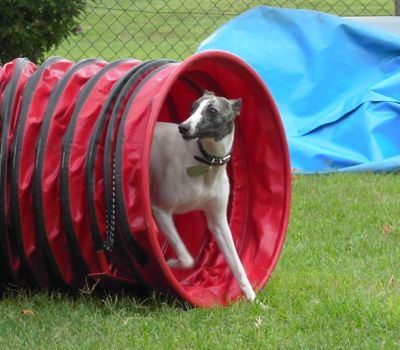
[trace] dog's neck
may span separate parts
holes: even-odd
[[[224,157],[231,152],[233,144],[234,138],[234,128],[233,128],[232,132],[220,140],[217,141],[213,138],[204,138],[200,139],[200,141],[205,151],[209,154],[213,156],[220,157]]]

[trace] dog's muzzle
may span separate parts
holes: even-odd
[[[190,130],[190,126],[186,125],[182,123],[178,125],[178,129],[180,133],[185,140],[190,140],[196,138],[194,135],[191,135]]]

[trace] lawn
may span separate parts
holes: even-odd
[[[400,345],[400,219],[399,215],[400,179],[399,174],[334,174],[321,176],[294,176],[292,212],[286,243],[278,265],[270,281],[253,304],[241,302],[227,308],[203,309],[187,309],[156,296],[144,300],[129,296],[97,296],[85,293],[73,298],[57,293],[50,295],[28,291],[8,292],[1,302],[0,335],[0,349],[8,349],[12,343],[13,349],[122,349],[126,348],[147,349],[371,349],[398,349]]]
[[[283,0],[261,1],[250,0],[238,1],[220,1],[204,0],[200,2],[193,0],[154,1],[108,0],[97,0],[93,2],[89,0],[86,15],[82,18],[81,27],[82,31],[65,42],[56,50],[51,51],[48,55],[59,55],[76,60],[89,57],[101,57],[107,60],[113,60],[124,57],[131,57],[143,60],[157,58],[168,58],[182,60],[195,51],[201,41],[205,39],[221,25],[233,17],[250,8],[261,4],[274,6],[308,8],[345,16],[360,15],[394,15],[394,0],[330,0],[326,1],[316,0]]]

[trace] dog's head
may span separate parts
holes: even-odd
[[[178,126],[180,132],[185,140],[189,140],[199,138],[212,138],[218,141],[222,139],[233,131],[234,122],[236,117],[239,115],[241,107],[241,99],[231,100],[221,97],[215,96],[214,92],[205,91],[203,95],[192,104],[192,109],[190,117]]]

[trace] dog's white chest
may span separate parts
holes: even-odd
[[[200,164],[192,157],[197,151],[196,143],[192,142],[184,141],[178,132],[176,124],[164,123],[157,123],[153,140],[150,166],[151,182],[151,191],[152,203],[163,208],[170,208],[175,213],[181,213],[194,210],[201,209],[206,205],[208,201],[217,196],[225,195],[227,190],[229,193],[229,182],[226,174],[225,167],[214,167],[210,169],[202,175],[191,177],[186,172],[187,167]]]

